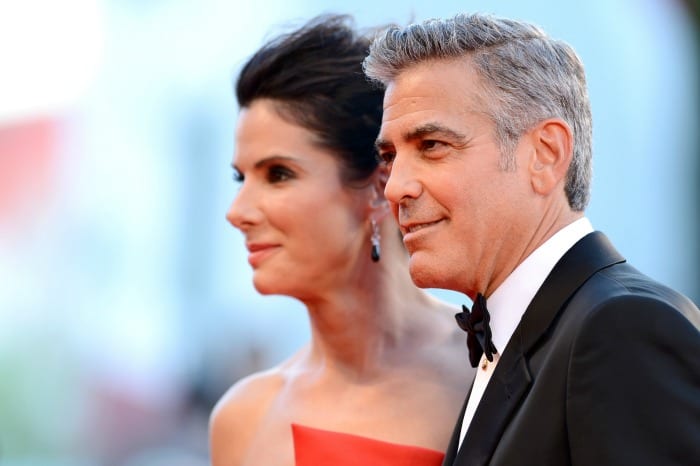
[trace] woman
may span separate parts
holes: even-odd
[[[211,422],[211,452],[214,466],[355,464],[439,466],[470,379],[464,337],[453,321],[456,310],[414,286],[408,273],[408,257],[383,192],[386,174],[375,158],[374,143],[381,122],[382,92],[366,82],[361,67],[370,39],[356,35],[345,16],[323,16],[315,19],[300,29],[271,41],[255,54],[242,69],[236,88],[240,109],[233,166],[241,187],[226,216],[230,223],[244,233],[255,287],[260,293],[286,295],[299,299],[307,307],[311,328],[311,341],[279,366],[239,381],[223,396],[213,411]]]

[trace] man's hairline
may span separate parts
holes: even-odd
[[[403,66],[394,73],[387,81],[383,81],[372,78],[383,86],[386,93],[391,84],[395,83],[399,76],[417,67],[426,66],[431,63],[438,62],[452,62],[456,64],[462,64],[469,67],[473,75],[476,79],[476,83],[478,87],[477,92],[472,94],[476,101],[473,111],[478,111],[484,114],[498,127],[497,115],[500,114],[496,105],[490,104],[482,97],[485,95],[492,95],[498,92],[494,87],[486,83],[474,60],[474,55],[476,51],[468,50],[459,56],[437,57],[430,57],[414,61]],[[379,136],[375,141],[375,148],[380,141]],[[497,139],[499,146],[501,145],[498,137]],[[380,127],[380,135],[383,121]]]

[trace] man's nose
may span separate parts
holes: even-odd
[[[393,204],[398,205],[404,200],[417,198],[421,193],[422,187],[413,164],[406,158],[397,156],[392,161],[384,192],[387,199]]]

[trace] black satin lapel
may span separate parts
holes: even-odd
[[[516,330],[522,338],[522,349],[525,354],[530,350],[547,330],[560,310],[582,284],[595,273],[600,270],[625,260],[615,249],[605,235],[600,232],[593,232],[578,241],[556,264],[534,297],[523,316],[521,322]]]
[[[528,307],[502,355],[480,402],[461,448],[453,465],[488,465],[502,434],[522,399],[526,394],[533,380],[528,368],[528,356],[529,352],[546,331],[565,304],[580,286],[597,271],[617,263],[624,262],[624,258],[616,251],[605,235],[599,232],[594,232],[579,240],[558,262],[548,276]]]
[[[453,466],[454,461],[459,447],[459,441],[461,432],[461,428],[466,408],[473,386],[473,379],[462,407],[457,421],[445,454],[445,457],[441,466]]]
[[[500,439],[501,435],[521,401],[527,392],[532,382],[525,360],[521,352],[517,351],[508,351],[500,360],[489,382],[473,418],[463,444],[454,463],[456,465],[487,465]]]

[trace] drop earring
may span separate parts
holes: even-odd
[[[371,245],[371,258],[373,262],[378,262],[380,259],[380,237],[379,228],[376,221],[373,218],[371,221],[372,228]]]

